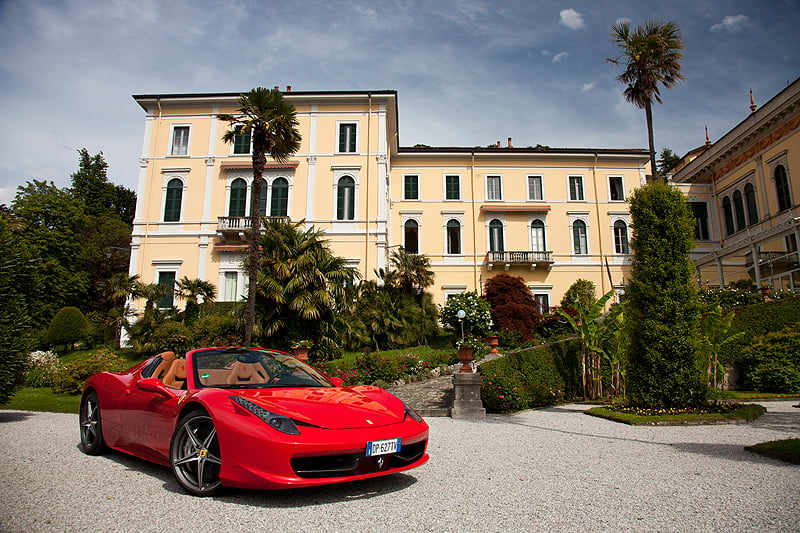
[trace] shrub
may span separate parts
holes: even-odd
[[[74,307],[64,307],[56,313],[48,329],[48,341],[53,344],[58,345],[69,345],[72,349],[77,341],[84,339],[88,332],[89,328],[89,324],[86,318],[78,308]]]
[[[94,374],[101,371],[119,372],[125,369],[124,361],[107,349],[101,349],[87,357],[62,366],[54,373],[52,388],[56,394],[80,394],[87,379]]]
[[[800,371],[794,367],[778,361],[770,361],[761,364],[752,372],[747,375],[748,388],[761,392],[780,393],[795,393],[800,392]]]
[[[503,329],[499,331],[499,345],[508,348],[512,348],[520,345],[523,340],[522,335],[519,331],[511,329]]]
[[[537,347],[485,363],[478,367],[483,379],[481,395],[484,406],[491,412],[504,412],[554,404],[563,399],[565,384],[558,371],[552,351],[547,347]]]
[[[53,378],[59,367],[59,362],[58,355],[51,351],[33,351],[28,356],[28,363],[26,368],[25,383],[27,387],[37,388],[41,387],[52,386]]]
[[[519,332],[523,340],[531,340],[533,327],[542,318],[537,310],[535,301],[523,278],[511,276],[503,272],[489,279],[486,283],[484,298],[489,301],[494,328],[498,330],[511,330]]]
[[[457,337],[461,337],[461,327],[463,322],[464,334],[471,333],[478,336],[486,336],[490,329],[491,313],[489,303],[478,295],[477,292],[472,291],[450,296],[440,312],[440,318],[445,327],[455,332]],[[460,309],[466,313],[463,321],[459,321],[457,314]]]
[[[591,281],[583,279],[578,279],[567,290],[562,298],[560,305],[563,308],[582,309],[588,311],[594,304],[597,299],[595,295],[596,288],[595,284]]]
[[[156,327],[152,334],[151,341],[154,347],[157,352],[172,351],[178,354],[183,354],[189,349],[192,343],[190,334],[188,328],[181,323],[173,321],[167,321]]]
[[[221,346],[236,346],[242,343],[241,338],[238,332],[238,321],[235,316],[217,315],[216,314],[199,317],[192,326],[192,334],[194,341],[194,346],[198,347]]]
[[[378,381],[382,381],[388,383],[401,379],[404,373],[398,359],[386,357],[378,354],[369,353],[365,353],[356,357],[355,364],[355,368],[363,382],[369,384]]]

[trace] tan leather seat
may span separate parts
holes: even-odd
[[[267,382],[267,377],[263,369],[258,364],[250,363],[243,363],[237,360],[226,379],[226,384],[242,384],[265,383]]]
[[[186,372],[185,359],[175,359],[173,362],[171,367],[163,379],[164,384],[168,387],[180,389],[184,387],[186,380]]]
[[[163,381],[166,375],[171,368],[173,363],[176,359],[175,353],[171,351],[167,351],[157,355],[157,357],[161,357],[162,360],[153,372],[149,377],[158,379]]]

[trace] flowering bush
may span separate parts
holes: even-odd
[[[124,361],[107,349],[102,349],[84,359],[61,366],[54,374],[52,386],[54,392],[60,394],[81,394],[85,381],[92,375],[101,371],[108,371],[115,372],[124,370],[125,366]]]
[[[301,348],[308,348],[310,349],[313,345],[313,341],[311,340],[298,340],[296,341],[292,341],[291,343],[291,347],[292,349]]]
[[[29,354],[26,369],[25,383],[27,387],[42,387],[51,386],[53,377],[58,369],[59,362],[58,355],[51,351],[34,351]]]
[[[460,348],[462,347],[469,348],[477,349],[486,346],[486,341],[480,338],[473,335],[466,335],[463,339],[460,339],[456,342],[456,346]]]
[[[445,327],[460,335],[462,322],[465,333],[470,333],[477,336],[485,336],[491,328],[491,313],[489,303],[473,291],[459,294],[449,297],[444,307],[440,308],[440,318]],[[465,316],[460,322],[457,315],[459,310],[465,311]]]

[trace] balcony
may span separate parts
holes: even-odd
[[[553,251],[491,251],[487,253],[486,260],[489,272],[493,269],[495,265],[502,265],[506,272],[512,266],[524,266],[529,267],[532,272],[538,268],[543,268],[549,271],[552,267],[553,261]]]
[[[222,241],[226,241],[232,239],[244,242],[249,241],[249,235],[251,227],[251,222],[249,217],[218,217],[217,235]],[[289,217],[277,217],[266,217],[267,220],[279,219],[289,221]]]

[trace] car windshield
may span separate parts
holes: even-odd
[[[272,388],[295,387],[333,387],[333,384],[313,368],[285,353],[273,350],[246,348],[209,348],[192,352],[192,363],[195,381],[198,388],[210,387],[219,388]]]

